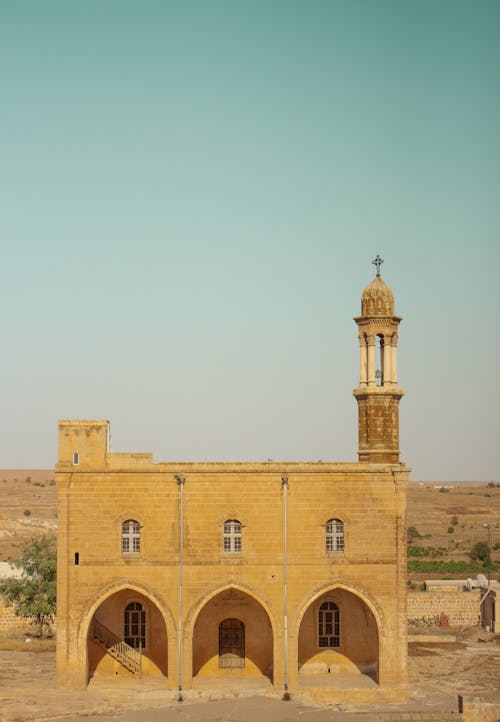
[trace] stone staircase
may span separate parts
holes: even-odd
[[[91,627],[91,635],[92,639],[105,648],[107,653],[115,659],[124,667],[135,676],[142,677],[142,656],[140,652],[129,645],[118,637],[94,617]]]

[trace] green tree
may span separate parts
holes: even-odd
[[[56,540],[55,535],[43,535],[45,536],[31,538],[21,545],[19,557],[9,563],[14,567],[23,571],[19,578],[13,577],[0,580],[0,592],[8,605],[14,606],[16,615],[30,620],[38,626],[38,634],[41,638],[45,632],[49,631],[54,620],[56,608]]]
[[[469,556],[472,561],[481,561],[484,566],[488,566],[490,562],[489,554],[489,550],[487,542],[483,541],[479,541],[474,544],[469,552]]]

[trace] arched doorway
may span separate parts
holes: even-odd
[[[323,594],[308,606],[301,620],[298,639],[298,660],[299,680],[307,680],[308,685],[329,683],[333,685],[349,676],[354,686],[370,686],[378,682],[379,668],[379,638],[376,620],[370,608],[359,596],[343,588],[336,588]]]
[[[194,626],[193,637],[193,677],[218,676],[228,674],[250,677],[267,677],[266,683],[272,681],[273,667],[273,634],[270,619],[264,607],[253,597],[240,589],[231,588],[221,592],[210,599],[203,607],[199,613]]]
[[[239,619],[231,618],[222,621],[219,626],[219,669],[244,669],[245,665],[245,626]]]
[[[165,622],[161,613],[157,606],[143,594],[131,589],[125,588],[107,597],[96,610],[89,625],[87,637],[88,665],[87,681],[93,678],[124,678],[167,677],[168,667],[167,634]]]

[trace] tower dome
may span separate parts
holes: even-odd
[[[394,297],[391,289],[382,279],[378,273],[374,279],[363,291],[361,302],[361,316],[366,317],[390,317],[394,316]]]

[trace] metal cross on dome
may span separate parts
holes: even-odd
[[[383,262],[384,264],[384,261],[380,256],[378,253],[376,257],[372,262],[372,264],[376,266],[377,270],[376,275],[380,277],[380,267]]]

